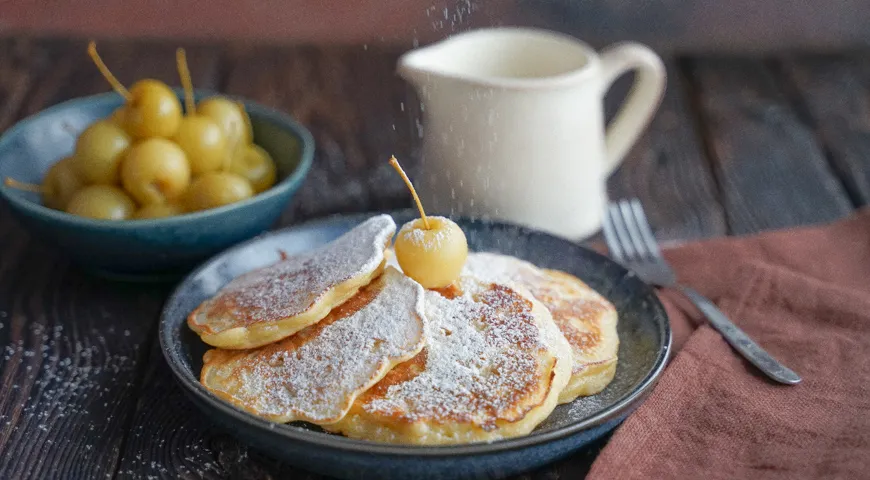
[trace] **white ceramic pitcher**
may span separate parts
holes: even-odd
[[[606,197],[606,178],[617,166],[645,128],[658,105],[665,87],[666,72],[659,57],[643,45],[628,43],[612,46],[599,54],[575,38],[548,31],[517,28],[491,28],[459,34],[435,44],[405,54],[399,59],[398,73],[416,87],[423,103],[424,118],[423,167],[415,182],[428,210],[511,221],[576,240],[588,237],[600,228]],[[616,78],[633,69],[637,71],[635,84],[613,122],[604,130],[603,96]]]

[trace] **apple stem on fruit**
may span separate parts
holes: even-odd
[[[176,52],[177,69],[179,74],[184,91],[185,108],[188,116],[191,116],[195,114],[195,106],[191,76],[186,58],[186,51],[182,48],[178,48]]]
[[[430,229],[429,223],[421,202],[412,183],[400,165],[395,156],[391,156],[389,163],[399,174],[402,178],[409,189],[415,202],[426,230]]]
[[[121,95],[128,103],[132,98],[130,93],[111,72],[102,60],[97,51],[95,42],[91,41],[88,46],[87,52],[100,72],[115,91]]]
[[[37,193],[44,193],[48,190],[46,188],[40,185],[21,182],[10,177],[5,177],[4,184],[9,187],[19,190]]]

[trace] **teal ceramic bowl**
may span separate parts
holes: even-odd
[[[278,166],[278,182],[273,188],[250,199],[220,208],[163,219],[119,221],[94,220],[75,216],[43,206],[38,194],[13,189],[0,183],[0,193],[18,219],[38,239],[57,246],[73,261],[89,271],[116,278],[131,279],[160,279],[177,277],[212,255],[232,245],[260,234],[273,225],[303,181],[313,161],[314,143],[311,133],[287,115],[257,104],[238,99],[243,102],[251,118],[255,142],[271,154]],[[76,99],[57,105],[19,122],[0,137],[0,178],[10,177],[23,182],[40,183],[48,168],[55,162],[72,153],[77,135],[95,120],[106,117],[123,103],[120,95],[110,93]],[[197,97],[210,96],[211,92],[197,92]]]

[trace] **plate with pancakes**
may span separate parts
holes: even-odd
[[[447,285],[425,288],[394,243],[398,227],[413,219],[411,211],[388,214],[337,216],[270,233],[221,253],[190,274],[177,288],[164,307],[160,325],[161,348],[169,364],[190,399],[214,421],[253,446],[304,469],[341,478],[495,478],[523,472],[566,456],[615,428],[648,395],[667,361],[671,338],[667,317],[652,288],[611,260],[577,244],[519,226],[484,220],[454,219],[467,240],[467,255],[456,278]],[[442,239],[432,235],[420,247],[435,248]]]

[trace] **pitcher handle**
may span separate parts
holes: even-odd
[[[630,70],[637,70],[635,81],[622,106],[606,130],[606,157],[605,174],[608,176],[617,168],[650,121],[661,101],[666,83],[666,70],[661,59],[648,47],[635,43],[620,43],[607,48],[600,55],[603,84],[602,94],[608,90],[616,79]]]

